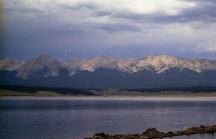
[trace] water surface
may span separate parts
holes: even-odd
[[[216,124],[216,100],[212,99],[178,99],[176,100],[171,98],[167,99],[120,99],[114,99],[110,98],[106,99],[64,98],[59,99],[57,98],[19,98],[17,99],[9,98],[0,99],[0,139],[77,139],[81,139],[89,136],[97,132],[103,132],[112,134],[141,133],[147,128],[154,127],[162,131],[177,130],[181,130],[188,127],[195,126],[199,126],[200,124],[209,125]],[[196,136],[184,137],[176,137],[176,139],[215,139],[216,136],[208,135],[194,135]]]

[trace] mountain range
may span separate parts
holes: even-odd
[[[11,85],[34,86],[57,87],[86,88],[90,89],[99,88],[125,88],[129,89],[140,88],[165,87],[197,86],[216,86],[216,60],[198,59],[193,59],[183,58],[166,55],[150,56],[142,58],[120,59],[117,60],[112,58],[103,56],[90,59],[60,61],[45,54],[42,54],[28,61],[21,61],[13,59],[6,59],[0,60],[0,85]]]

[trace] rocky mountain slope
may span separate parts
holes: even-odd
[[[43,55],[38,56],[38,57],[33,59],[29,61],[27,61],[23,64],[15,69],[16,72],[17,70],[17,76],[24,79],[31,75],[35,73],[37,77],[38,75],[45,77],[53,76],[57,76],[64,67],[62,63],[55,59],[43,54]]]
[[[160,87],[172,85],[173,86],[198,85],[216,85],[216,60],[196,59],[191,59],[175,57],[166,55],[156,56],[152,56],[136,59],[124,59],[118,60],[103,56],[91,59],[71,60],[61,62],[47,55],[43,54],[28,61],[21,61],[10,59],[0,60],[0,73],[2,77],[1,82],[4,84],[18,84],[25,85],[26,83],[30,85],[39,85],[41,84],[45,86],[65,86],[95,88],[113,88],[137,88],[157,86]]]
[[[212,61],[203,59],[193,59],[179,58],[166,55],[163,55],[159,56],[152,56],[139,59],[130,59],[118,60],[114,60],[108,57],[97,57],[93,59],[88,60],[74,61],[67,61],[64,63],[68,68],[72,70],[72,71],[77,69],[89,71],[94,71],[97,69],[102,68],[115,69],[120,71],[133,73],[144,70],[151,70],[155,72],[160,73],[164,72],[172,68],[177,68],[181,70],[186,69],[188,69],[193,71],[200,72],[199,73],[205,70],[215,70],[216,68],[216,61]]]

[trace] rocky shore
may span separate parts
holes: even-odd
[[[216,125],[208,126],[200,125],[200,127],[194,127],[188,128],[184,130],[180,131],[176,131],[162,132],[159,131],[155,128],[149,128],[141,134],[134,134],[116,135],[110,135],[103,133],[97,133],[92,136],[93,137],[85,138],[86,139],[149,139],[162,138],[169,137],[182,136],[186,135],[203,134],[212,134],[216,133]]]

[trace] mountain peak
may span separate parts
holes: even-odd
[[[9,60],[5,62],[0,62],[0,69],[14,69],[18,72],[21,77],[26,77],[30,73],[38,71],[46,71],[46,75],[57,75],[63,69],[69,72],[74,72],[80,70],[93,72],[97,69],[101,68],[112,69],[120,71],[133,73],[138,72],[144,70],[150,70],[157,73],[162,73],[169,70],[174,68],[179,70],[186,69],[194,71],[199,73],[205,70],[216,70],[216,61],[193,59],[182,58],[166,55],[150,56],[138,59],[132,59],[116,60],[106,56],[99,56],[91,59],[75,60],[67,61],[63,63],[53,58],[46,54],[41,54],[33,59],[25,62],[24,64],[17,64],[13,60]],[[17,65],[22,65],[18,67]]]
[[[84,87],[89,88],[93,87],[98,88],[98,87],[125,88],[135,87],[139,88],[145,86],[149,87],[150,86],[171,85],[174,83],[179,86],[184,85],[192,84],[195,82],[198,84],[206,83],[207,84],[214,82],[216,86],[216,79],[214,75],[216,75],[216,60],[212,61],[206,60],[183,58],[166,55],[152,56],[136,59],[122,59],[116,60],[105,56],[101,56],[90,59],[85,59],[76,61],[66,61],[63,63],[45,54],[41,54],[41,55],[26,62],[17,68],[17,63],[12,60],[6,60],[6,64],[2,64],[2,69],[0,68],[0,72],[5,70],[10,71],[14,71],[9,74],[7,73],[11,79],[10,82],[14,83],[13,81],[17,79],[25,79],[26,84],[34,82],[37,84],[48,85],[52,84],[56,86],[60,84],[63,86],[72,87]],[[1,60],[0,62],[0,66],[1,68]]]
[[[100,68],[112,68],[116,66],[112,63],[116,60],[113,60],[112,58],[105,56],[98,56],[100,57],[95,57],[95,58],[87,60],[81,65],[81,69],[91,71],[95,71],[95,69]]]
[[[32,59],[33,60],[28,61],[20,67],[19,66],[18,72],[18,76],[24,78],[28,77],[30,73],[32,73],[40,71],[42,73],[43,71],[43,74],[40,75],[45,77],[52,76],[57,76],[62,68],[63,68],[62,63],[55,59],[45,54],[42,54],[37,57]]]

